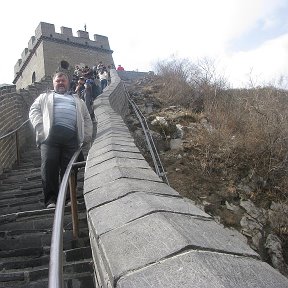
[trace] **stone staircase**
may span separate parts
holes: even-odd
[[[6,172],[0,175],[0,287],[10,287],[33,288],[48,287],[48,270],[50,254],[50,245],[54,214],[55,209],[44,209],[40,172],[40,152],[33,144],[22,153],[19,167]],[[64,267],[63,271],[65,286],[71,288],[77,287],[94,288],[93,265],[86,214],[86,210],[83,198],[83,168],[78,174],[77,197],[79,203],[78,207],[79,219],[79,237],[77,240],[73,239],[72,231],[71,208],[65,207],[63,242],[64,253],[63,258]]]

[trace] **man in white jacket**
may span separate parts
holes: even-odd
[[[29,118],[35,130],[36,136],[36,142],[41,151],[41,173],[44,196],[44,203],[47,208],[55,208],[59,190],[59,172],[62,179],[69,162],[75,152],[82,143],[89,143],[92,139],[93,126],[90,115],[84,102],[76,95],[69,95],[69,78],[64,72],[57,72],[53,78],[53,83],[54,91],[47,92],[39,95],[31,106],[29,113]]]

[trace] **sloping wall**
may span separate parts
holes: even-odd
[[[88,218],[95,269],[95,276],[99,287],[123,287],[127,288],[162,287],[222,287],[244,288],[251,287],[288,287],[288,280],[277,271],[266,263],[261,261],[256,253],[230,230],[226,229],[214,222],[212,218],[194,205],[180,196],[178,192],[165,184],[149,166],[137,148],[121,116],[128,113],[128,106],[122,83],[115,70],[111,70],[112,82],[105,92],[94,101],[94,108],[98,123],[97,128],[97,136],[89,152],[85,172],[84,195],[88,213]]]
[[[36,82],[25,89],[16,90],[16,85],[9,85],[0,87],[0,138],[19,127],[24,122],[28,119],[29,109],[35,98],[46,89],[51,88],[52,82],[50,77],[44,79],[38,83]],[[10,136],[0,140],[0,174],[6,169],[10,169],[16,161],[17,155],[15,133]],[[18,137],[20,150],[22,149],[35,138],[32,127],[29,122],[19,130]]]

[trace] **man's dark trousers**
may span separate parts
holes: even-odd
[[[62,126],[53,126],[50,131],[48,139],[40,145],[41,153],[41,173],[44,196],[44,204],[47,205],[52,202],[56,203],[58,195],[59,189],[59,182],[63,177],[66,169],[73,155],[78,148],[78,144],[76,131],[72,131],[72,130]]]

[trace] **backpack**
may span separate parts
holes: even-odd
[[[92,97],[94,101],[98,95],[99,96],[101,93],[101,89],[99,85],[98,85],[94,82],[93,81],[92,88]]]

